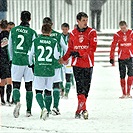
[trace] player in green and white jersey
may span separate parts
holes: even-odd
[[[32,42],[37,36],[36,32],[32,29],[29,26],[29,22],[31,19],[31,13],[28,11],[22,11],[21,14],[21,21],[22,21],[19,26],[14,27],[10,32],[9,37],[9,42],[8,46],[9,56],[12,63],[11,74],[12,79],[13,83],[13,97],[14,101],[16,104],[16,106],[13,113],[15,118],[19,117],[19,111],[21,106],[20,101],[20,89],[22,77],[24,77],[26,92],[26,102],[27,106],[26,115],[27,117],[31,116],[31,112],[33,95],[32,88],[33,74],[32,69],[28,67],[29,63],[29,58],[28,54],[31,49],[32,43]]]
[[[71,64],[71,56],[69,59],[69,63],[68,64],[64,66],[65,70],[65,78],[66,80],[65,85],[65,89],[63,90],[62,88],[62,92],[64,91],[65,91],[65,93],[63,96],[63,93],[62,93],[62,97],[65,96],[65,98],[68,98],[68,96],[71,86],[73,72]],[[64,41],[68,48],[69,33],[69,24],[67,23],[63,23],[61,26],[62,32],[62,36],[64,40]]]
[[[34,76],[33,87],[36,91],[36,99],[42,111],[41,114],[41,118],[43,118],[45,120],[47,116],[47,114],[49,114],[52,101],[52,91],[54,78],[55,72],[55,60],[58,60],[60,55],[57,48],[57,40],[56,40],[51,37],[50,36],[52,29],[51,30],[51,25],[47,24],[44,24],[42,27],[42,35],[41,35],[33,41],[33,43],[30,56],[29,57],[29,61],[32,67],[33,61],[34,58]],[[43,98],[43,91],[45,96]],[[45,100],[45,104],[44,102]]]
[[[58,106],[59,106],[60,94],[60,92],[59,87],[61,81],[62,83],[62,66],[63,65],[59,64],[58,60],[55,60],[55,74],[54,78],[53,91],[53,99],[54,99],[52,112],[56,115],[60,114]],[[67,46],[66,46],[64,41],[61,35],[62,34],[52,29],[51,35],[50,36],[55,39],[56,39],[58,43],[57,47],[59,52],[60,52],[61,55],[62,51],[63,49],[66,53],[67,49]],[[52,26],[53,24],[51,18],[47,17],[46,16],[43,20],[43,24],[47,23],[51,25]]]

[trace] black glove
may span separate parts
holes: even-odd
[[[110,59],[110,62],[113,66],[114,62],[114,59]]]
[[[32,68],[33,74],[34,72],[34,64],[30,65],[27,66],[30,68]]]
[[[79,53],[80,52],[72,51],[70,54],[70,56],[73,56],[74,58],[79,57],[81,57]]]

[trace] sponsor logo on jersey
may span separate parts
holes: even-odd
[[[16,32],[28,33],[28,30],[22,29],[16,29]]]
[[[97,42],[97,37],[94,37],[94,42]]]
[[[74,49],[77,49],[75,50],[80,49],[88,49],[90,47],[86,45],[81,45],[79,46],[74,46]]]
[[[40,40],[40,43],[49,44],[51,44],[51,41],[47,40]]]
[[[124,46],[127,47],[131,46],[131,43],[121,43],[120,46]]]

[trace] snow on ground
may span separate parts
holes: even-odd
[[[32,112],[33,116],[29,118],[25,117],[26,108],[25,103],[25,96],[24,83],[22,84],[21,91],[21,103],[22,105],[20,110],[20,114],[19,118],[14,118],[13,115],[14,106],[10,107],[6,106],[0,106],[0,132],[3,133],[39,133],[43,132],[44,133],[109,133],[128,133],[133,132],[133,106],[132,99],[120,99],[117,97],[121,96],[121,91],[119,83],[119,77],[118,66],[112,67],[107,63],[95,63],[94,71],[92,79],[91,91],[90,92],[87,103],[87,108],[89,112],[89,120],[79,119],[75,119],[74,114],[76,110],[77,104],[76,91],[74,87],[70,91],[69,99],[61,99],[60,104],[60,109],[61,115],[57,116],[50,116],[46,121],[40,120],[40,109],[37,103],[34,95],[33,107]]]

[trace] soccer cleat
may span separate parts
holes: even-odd
[[[4,100],[1,100],[1,105],[4,105],[2,106],[6,105],[6,102]]]
[[[79,113],[75,113],[75,117],[76,119],[80,119],[81,118],[81,114]]]
[[[85,120],[88,119],[88,111],[86,110],[85,109],[82,113],[82,115]]]
[[[130,94],[125,96],[128,98],[131,98],[132,100],[132,96]]]
[[[16,104],[16,106],[13,113],[14,117],[17,118],[19,117],[19,113],[21,105],[19,102]]]
[[[58,109],[54,107],[52,110],[52,114],[55,115],[60,115],[59,109]]]
[[[125,99],[126,97],[126,95],[122,95],[122,96],[118,98],[122,99]]]
[[[6,102],[8,106],[11,106],[11,102],[8,101]]]
[[[41,112],[40,120],[41,119],[46,120],[46,119],[48,116],[48,112],[46,108],[44,108]]]
[[[26,111],[26,117],[28,117],[32,116],[31,112],[30,111]]]

